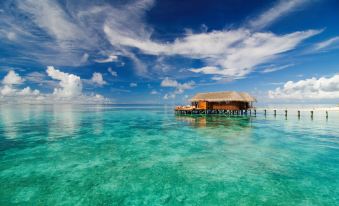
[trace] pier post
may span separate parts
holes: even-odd
[[[265,117],[267,113],[266,109],[265,108],[264,113]]]
[[[256,116],[256,110],[254,110],[254,116]]]
[[[285,110],[285,117],[287,117],[287,110]]]
[[[298,119],[300,119],[300,110],[298,110]]]
[[[326,119],[328,119],[328,111],[326,111]]]
[[[312,110],[311,112],[311,118],[313,121],[313,116],[314,112]]]
[[[249,110],[250,112],[250,117],[251,115],[251,109]]]
[[[274,116],[276,116],[276,110],[274,110]]]

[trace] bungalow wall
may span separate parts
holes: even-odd
[[[208,102],[204,101],[199,101],[198,104],[198,108],[201,109],[209,109],[208,106]]]
[[[204,109],[223,110],[245,110],[249,108],[250,108],[250,104],[247,102],[236,102],[232,101],[228,102],[212,102],[200,101],[196,103],[193,102],[192,105],[196,106],[199,109]]]

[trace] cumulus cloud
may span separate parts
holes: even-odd
[[[54,90],[53,94],[58,97],[65,97],[72,98],[81,95],[82,91],[82,83],[80,77],[73,74],[69,74],[56,69],[52,66],[48,66],[46,71],[49,77],[50,77],[55,80],[59,80],[59,88],[54,88]]]
[[[322,77],[318,79],[313,77],[313,78],[297,81],[296,82],[290,81],[286,82],[283,87],[279,87],[274,90],[270,90],[268,93],[269,97],[273,99],[281,99],[279,98],[286,99],[332,99],[339,98],[339,76],[338,74],[328,78]]]
[[[33,90],[29,87],[24,87],[26,88],[21,89],[14,87],[16,86],[23,83],[23,78],[12,70],[10,70],[7,74],[2,81],[4,87],[0,87],[0,101],[3,100],[14,99],[12,98],[20,97],[20,99],[24,99],[28,98],[35,99],[39,97],[40,93],[37,89]]]
[[[1,87],[0,88],[0,103],[31,103],[54,104],[66,103],[79,104],[94,104],[111,103],[111,100],[106,98],[101,95],[97,94],[92,94],[86,95],[82,93],[82,86],[80,77],[73,74],[66,73],[54,68],[53,66],[48,66],[46,71],[49,77],[58,82],[59,83],[50,85],[56,85],[53,93],[41,93],[38,89],[33,89],[27,86],[22,89],[18,88],[19,84],[13,84],[21,81],[12,81],[8,82]],[[16,79],[22,79],[19,74],[16,74]],[[2,81],[3,83],[6,78],[9,75],[7,74]],[[39,73],[38,77],[41,78],[41,76]]]
[[[94,72],[90,81],[91,83],[99,86],[103,86],[104,85],[108,83],[103,79],[103,78],[102,74],[98,72]]]
[[[8,85],[13,85],[22,84],[24,81],[24,79],[22,78],[16,73],[12,70],[10,70],[7,74],[2,81],[3,84]]]
[[[167,78],[163,79],[160,85],[163,87],[177,87],[179,83],[175,80],[169,79],[171,78],[165,77]]]
[[[180,83],[175,80],[169,79],[171,78],[165,77],[167,78],[163,79],[160,85],[160,86],[165,87],[171,87],[175,88],[174,92],[173,92],[166,94],[165,93],[164,99],[166,99],[175,98],[177,94],[181,94],[184,93],[185,90],[191,89],[195,86],[195,82],[194,81],[190,81],[185,83]]]
[[[32,90],[30,87],[26,87],[23,89],[17,89],[9,85],[5,85],[2,87],[0,87],[0,92],[1,96],[9,97],[22,96],[38,96],[40,93],[40,91],[35,89],[36,90]]]

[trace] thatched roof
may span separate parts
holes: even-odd
[[[247,93],[243,92],[227,91],[223,91],[225,92],[217,92],[203,93],[199,93],[194,96],[191,100],[193,102],[201,101],[216,102],[232,101],[247,102],[254,102],[257,100],[256,99]]]

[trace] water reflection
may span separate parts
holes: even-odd
[[[229,117],[216,115],[202,116],[190,116],[176,115],[176,120],[187,123],[191,127],[195,128],[195,132],[200,136],[206,138],[210,138],[208,137],[214,138],[216,137],[230,139],[235,138],[240,139],[238,138],[250,139],[252,132],[252,125],[250,117]]]
[[[251,118],[249,117],[235,117],[215,116],[209,115],[211,116],[196,116],[180,115],[176,115],[176,120],[185,122],[194,127],[217,127],[221,126],[226,127],[235,127],[233,126],[242,127],[250,127],[251,125]]]
[[[67,136],[72,136],[79,131],[81,122],[82,111],[80,110],[79,112],[79,108],[74,105],[53,105],[51,108],[51,119],[49,125],[49,133],[48,137],[53,139],[55,138]]]
[[[0,117],[1,123],[0,121],[1,130],[0,134],[4,136],[5,138],[10,139],[15,139],[19,137],[18,133],[26,131],[25,123],[33,120],[39,112],[40,107],[32,107],[28,105],[1,105],[0,108]]]

